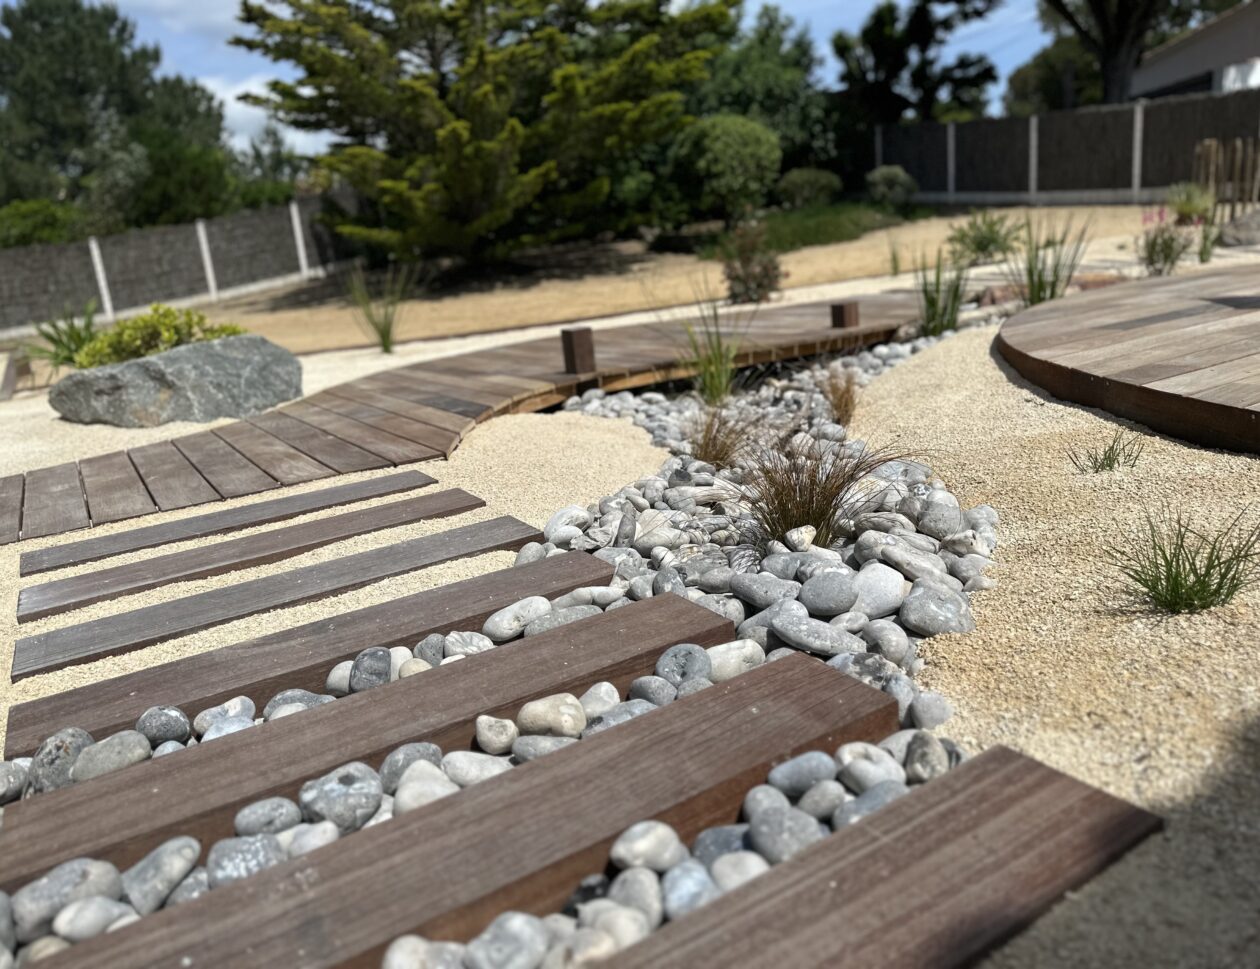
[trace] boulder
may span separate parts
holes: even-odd
[[[72,372],[51,388],[48,402],[64,419],[78,423],[102,423],[126,427],[150,427],[177,420],[198,422],[257,413],[301,395],[301,365],[293,354],[258,335],[245,334],[183,345],[148,357]]]
[[[1222,246],[1246,246],[1260,244],[1260,208],[1237,218],[1221,227],[1218,243]]]

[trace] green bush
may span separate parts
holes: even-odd
[[[1166,196],[1167,207],[1173,211],[1177,225],[1192,225],[1211,221],[1215,206],[1215,196],[1210,188],[1190,181],[1169,185]]]
[[[1196,242],[1193,229],[1166,221],[1162,209],[1157,220],[1137,238],[1135,246],[1139,259],[1149,276],[1165,276],[1173,274],[1180,259],[1187,254]]]
[[[753,120],[735,115],[715,115],[701,119],[681,133],[674,144],[671,159],[671,171],[683,195],[697,205],[699,215],[723,218],[729,225],[764,202],[779,170],[781,154],[777,136],[773,130]]]
[[[831,204],[841,192],[843,185],[841,178],[833,172],[816,168],[795,168],[784,174],[779,180],[776,191],[779,200],[786,208],[799,208]]]
[[[0,248],[40,244],[72,242],[87,236],[83,211],[74,204],[44,199],[29,199],[12,202],[0,208]]]
[[[972,213],[964,223],[953,227],[947,240],[951,258],[958,264],[969,266],[992,262],[1016,250],[1019,228],[1014,221],[1003,215],[982,211]]]
[[[46,361],[55,369],[75,364],[76,355],[99,335],[95,327],[96,301],[89,298],[84,307],[81,320],[68,308],[60,320],[52,320],[35,325],[35,331],[42,341],[25,345],[28,357]]]
[[[871,200],[876,204],[899,210],[905,208],[918,190],[917,182],[900,165],[882,165],[868,172],[866,176],[866,187]]]
[[[780,289],[782,280],[785,275],[775,251],[768,246],[765,226],[760,223],[749,223],[736,227],[729,235],[722,248],[724,275],[728,285],[728,294],[732,303],[762,303]]]
[[[73,357],[75,366],[82,369],[120,362],[156,354],[184,344],[205,341],[243,333],[243,329],[234,325],[210,325],[203,313],[192,310],[180,310],[161,304],[154,304],[147,313],[121,322],[99,334]]]

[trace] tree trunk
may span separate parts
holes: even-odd
[[[1103,86],[1103,103],[1122,103],[1129,100],[1134,71],[1140,57],[1140,47],[1136,44],[1117,47],[1103,52],[1100,64]]]

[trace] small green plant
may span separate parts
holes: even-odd
[[[1073,222],[1069,218],[1057,234],[1050,226],[1035,223],[1031,217],[1026,217],[1010,260],[1003,266],[1008,282],[1024,304],[1030,306],[1061,297],[1070,285],[1084,255],[1088,240],[1088,224],[1073,235]]]
[[[1148,226],[1134,242],[1138,257],[1149,276],[1165,276],[1173,274],[1178,263],[1195,245],[1193,230],[1167,221],[1165,210],[1161,207],[1156,215],[1144,214],[1144,223]]]
[[[76,356],[96,338],[95,316],[97,305],[95,299],[89,299],[85,305],[80,319],[68,309],[61,319],[37,324],[35,329],[42,342],[26,344],[25,348],[28,358],[45,360],[56,370],[75,365]]]
[[[1166,207],[1172,211],[1177,225],[1185,226],[1198,224],[1207,221],[1211,221],[1215,207],[1215,197],[1213,191],[1206,186],[1192,182],[1183,182],[1170,185],[1166,194]]]
[[[751,444],[757,429],[752,419],[746,415],[728,408],[717,406],[707,406],[693,417],[686,427],[687,436],[692,445],[692,457],[720,468],[729,468],[735,466],[739,458]]]
[[[1086,447],[1068,450],[1069,459],[1078,472],[1082,474],[1107,472],[1122,467],[1135,468],[1145,446],[1145,440],[1138,434],[1121,429],[1117,429],[1109,443],[1100,448]]]
[[[889,233],[888,239],[889,261],[889,270],[890,274],[895,276],[900,274],[901,270],[901,258],[899,249]]]
[[[916,280],[920,313],[920,332],[926,336],[938,336],[948,330],[956,330],[965,291],[967,274],[965,268],[959,267],[950,268],[938,249],[934,265],[930,267],[922,261],[916,268]]]
[[[1008,255],[1015,250],[1020,226],[1006,216],[986,211],[972,213],[964,223],[953,227],[947,240],[950,257],[959,265],[972,266],[982,263],[993,262]]]
[[[830,408],[833,420],[840,425],[847,427],[851,421],[856,407],[858,392],[858,385],[849,372],[830,370],[820,389]]]
[[[1220,236],[1220,229],[1211,221],[1205,221],[1200,224],[1200,231],[1197,254],[1200,264],[1208,264],[1212,259],[1216,245]]]
[[[765,226],[760,223],[746,223],[736,227],[729,235],[722,248],[724,275],[727,281],[729,298],[732,303],[758,303],[766,301],[781,288],[781,282],[786,275],[775,252],[767,246]]]
[[[395,327],[398,320],[400,307],[415,281],[415,269],[409,265],[394,264],[389,267],[377,282],[376,286],[371,285],[362,267],[357,264],[351,271],[348,284],[348,294],[360,323],[377,341],[383,353],[393,353]]]
[[[683,364],[696,372],[693,378],[695,391],[707,405],[720,405],[730,394],[736,378],[736,361],[740,347],[740,338],[723,328],[718,303],[713,300],[699,300],[696,305],[698,321],[683,324],[688,346]]]
[[[203,313],[190,309],[178,310],[165,304],[153,304],[147,313],[122,321],[110,328],[99,333],[76,353],[73,364],[81,369],[116,363],[156,354],[184,344],[212,340],[245,332],[241,327],[229,324],[211,325]]]
[[[911,199],[918,190],[917,181],[899,165],[882,165],[868,172],[865,177],[868,194],[875,204],[898,210],[906,208],[909,204]]]
[[[1198,528],[1183,514],[1147,515],[1144,529],[1131,548],[1112,547],[1108,552],[1112,564],[1140,589],[1145,598],[1156,607],[1174,613],[1197,612],[1227,603],[1260,578],[1260,523],[1250,526],[1244,524],[1247,508],[1215,531]]]
[[[784,174],[778,182],[776,193],[781,203],[788,208],[792,209],[831,204],[838,196],[844,187],[840,176],[824,169],[812,168],[795,168]]]

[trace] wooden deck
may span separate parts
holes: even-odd
[[[597,330],[593,358],[575,355],[568,370],[560,338],[538,339],[398,368],[351,381],[243,421],[155,444],[0,478],[0,544],[57,534],[144,515],[264,492],[275,488],[356,471],[413,463],[448,456],[474,424],[496,414],[535,411],[560,403],[573,393],[597,386],[613,391],[689,376],[683,321]],[[736,363],[742,366],[855,349],[885,340],[918,312],[913,292],[900,291],[862,299],[860,326],[833,326],[830,303],[764,308],[748,323],[735,320],[729,325],[743,347]]]
[[[1097,290],[1031,308],[1009,319],[1000,330],[997,345],[1003,357],[1025,377],[1059,398],[1102,409],[1196,444],[1260,454],[1260,277],[1252,268],[1240,267],[1160,280],[1146,280]]]

